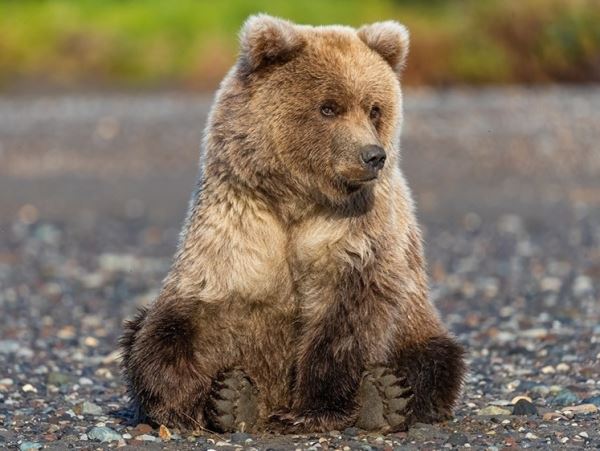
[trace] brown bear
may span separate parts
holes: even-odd
[[[407,55],[409,38],[406,28],[391,20],[356,29],[339,26],[314,27],[297,25],[264,14],[250,17],[241,30],[241,51],[238,60],[221,84],[206,127],[200,175],[174,261],[157,301],[128,322],[122,341],[124,375],[141,419],[183,428],[270,430],[289,432],[336,430],[354,425],[377,430],[403,429],[415,421],[430,422],[448,418],[459,394],[465,372],[463,349],[448,332],[428,298],[425,265],[411,195],[399,167],[399,138],[402,119],[402,99],[399,79]]]

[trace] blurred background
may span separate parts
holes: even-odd
[[[155,298],[168,269],[195,179],[203,129],[216,86],[237,57],[237,31],[250,13],[266,12],[307,24],[341,23],[355,26],[379,20],[397,19],[411,30],[411,50],[404,79],[405,107],[401,165],[417,201],[419,219],[424,229],[433,297],[449,327],[469,349],[471,376],[454,425],[475,446],[519,446],[531,430],[541,446],[588,445],[600,446],[595,414],[570,423],[534,421],[489,434],[490,422],[475,415],[486,408],[510,408],[513,396],[527,395],[542,413],[577,404],[600,403],[600,84],[600,0],[331,0],[292,2],[257,0],[205,1],[183,0],[0,0],[0,373],[0,446],[24,439],[58,441],[88,432],[91,418],[64,413],[86,399],[105,412],[123,407],[127,400],[118,375],[116,345],[123,318]],[[101,421],[121,434],[125,427],[120,418],[109,415]],[[577,434],[590,423],[588,438]]]
[[[430,86],[570,82],[598,82],[600,78],[600,3],[595,0],[426,0],[337,0],[294,2],[273,2],[266,0],[236,0],[220,2],[189,0],[164,1],[80,0],[5,0],[0,5],[0,82],[3,89],[39,87],[53,88],[96,87],[146,88],[167,87],[200,90],[212,90],[235,59],[237,48],[237,30],[249,14],[262,11],[307,24],[341,23],[356,26],[383,18],[399,20],[408,26],[412,35],[411,60],[404,79],[407,84]]]

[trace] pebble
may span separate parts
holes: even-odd
[[[22,391],[25,392],[30,392],[37,393],[37,389],[32,385],[30,384],[26,384],[22,387]]]
[[[144,423],[140,423],[137,425],[130,431],[132,436],[136,437],[137,436],[150,433],[154,429],[149,425]]]
[[[14,340],[0,340],[0,354],[5,354],[16,353],[21,347],[20,343]],[[29,442],[24,442],[27,443],[31,443]]]
[[[107,427],[101,426],[103,427],[95,427],[90,430],[87,434],[89,439],[102,442],[108,442],[117,441],[122,438],[120,434],[113,430]]]
[[[59,386],[71,383],[73,382],[73,378],[69,375],[64,373],[56,372],[49,372],[47,378],[48,384]]]
[[[527,398],[522,397],[515,403],[512,414],[515,415],[525,416],[538,415],[538,411],[535,405]]]
[[[450,435],[446,443],[450,444],[454,446],[459,446],[457,447],[463,446],[470,441],[469,440],[468,437],[464,434],[455,432],[451,434]]]
[[[346,428],[342,433],[343,436],[349,437],[353,437],[357,436],[360,432],[361,431],[357,428],[353,427],[348,427],[350,428]]]
[[[583,438],[588,439],[589,437],[590,436],[586,433],[588,432],[583,431],[578,434],[578,435]]]
[[[20,444],[19,449],[21,451],[28,451],[41,449],[44,446],[40,443],[36,442],[25,441]]]
[[[98,416],[103,414],[103,411],[101,407],[93,403],[88,401],[84,401],[76,406],[73,411],[79,415],[91,415]]]
[[[136,439],[144,441],[152,441],[152,442],[157,440],[157,438],[151,435],[147,434],[144,434],[137,436]]]
[[[552,404],[560,406],[566,406],[571,405],[579,401],[578,396],[572,391],[567,389],[563,389],[556,395],[552,401]]]
[[[477,415],[482,416],[489,416],[506,415],[510,415],[511,411],[500,407],[491,405],[484,408],[480,409]]]
[[[596,405],[592,404],[583,404],[579,405],[571,406],[563,408],[562,412],[571,412],[576,415],[579,414],[590,414],[598,412],[598,408]]]
[[[555,368],[552,366],[544,366],[541,370],[542,373],[545,374],[555,374],[556,372]]]
[[[83,342],[84,344],[85,345],[89,347],[97,347],[99,343],[98,339],[94,338],[96,337],[86,336]]]
[[[12,379],[8,378],[2,378],[4,379],[0,379],[0,385],[6,386],[7,387],[13,385],[14,381]]]
[[[159,437],[164,441],[168,441],[171,439],[172,435],[168,428],[166,426],[162,425],[160,425],[159,430]]]
[[[583,403],[593,404],[597,406],[598,407],[600,407],[600,395],[596,395],[598,396],[589,397],[583,400]]]
[[[251,441],[251,437],[249,434],[241,432],[236,432],[231,435],[231,441],[234,443],[245,443],[249,438]]]
[[[525,436],[525,438],[531,440],[535,440],[539,438],[539,437],[531,432],[528,432]]]
[[[565,416],[560,413],[556,412],[548,412],[543,414],[542,419],[545,421],[551,421],[557,419],[565,419]]]
[[[556,370],[563,373],[567,372],[570,370],[570,366],[568,364],[564,363],[561,363],[556,366]]]
[[[532,399],[526,396],[524,396],[520,395],[513,398],[510,402],[511,405],[515,405],[521,400],[525,400],[531,403],[532,401]]]

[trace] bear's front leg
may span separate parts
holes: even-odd
[[[194,320],[197,310],[193,304],[184,302],[172,303],[163,302],[159,300],[151,310],[142,309],[135,318],[125,323],[125,332],[121,340],[124,376],[128,383],[128,389],[136,414],[136,423],[141,421],[188,429],[201,429],[205,427],[204,409],[211,387],[213,373],[208,365],[200,361],[198,328]],[[206,355],[207,350],[203,349],[202,355]]]
[[[365,356],[367,352],[363,338],[367,323],[373,322],[364,307],[368,302],[365,298],[366,292],[361,273],[356,270],[350,270],[339,278],[333,287],[323,288],[313,293],[331,294],[327,299],[312,300],[309,296],[305,297],[299,327],[298,348],[292,384],[293,401],[290,409],[276,413],[271,418],[275,429],[292,432],[339,430],[352,425],[357,413],[356,395],[361,381],[365,365]]]
[[[431,423],[446,420],[452,417],[452,411],[460,394],[464,380],[466,369],[464,358],[465,350],[454,338],[447,334],[441,334],[428,338],[421,343],[407,346],[406,342],[399,348],[390,365],[398,370],[401,374],[405,375],[413,395],[409,404],[408,418],[404,428],[416,422]]]

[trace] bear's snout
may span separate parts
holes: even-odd
[[[368,145],[361,148],[360,153],[360,157],[362,162],[366,169],[370,172],[375,176],[379,170],[381,170],[384,166],[386,158],[386,154],[385,150],[381,147],[377,145]]]

